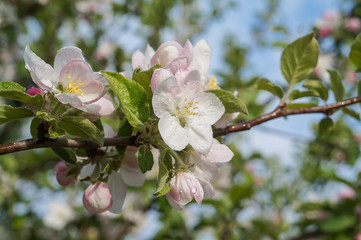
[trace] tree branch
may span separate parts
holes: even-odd
[[[328,105],[304,108],[288,109],[281,106],[269,113],[253,119],[223,128],[215,129],[213,133],[213,137],[223,136],[233,132],[245,131],[250,129],[254,126],[259,125],[265,122],[281,117],[298,114],[319,113],[323,113],[329,115],[336,111],[339,108],[361,102],[361,96],[351,98],[334,104]],[[95,148],[99,147],[96,142],[90,139],[84,139],[80,138],[68,139],[61,138],[53,139],[43,139],[33,138],[31,139],[23,140],[16,142],[0,145],[0,155],[32,149],[45,148],[56,148],[60,147],[67,148]],[[136,145],[136,136],[131,136],[129,137],[124,137],[104,138],[104,146],[121,146]]]

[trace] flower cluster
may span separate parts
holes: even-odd
[[[168,179],[160,187],[166,189],[161,191],[166,197],[173,208],[180,209],[194,198],[197,203],[214,196],[214,190],[211,183],[217,176],[219,164],[232,160],[233,155],[232,151],[213,137],[212,125],[226,125],[239,114],[232,112],[228,113],[220,98],[215,94],[221,91],[214,75],[209,74],[211,50],[209,44],[204,40],[200,40],[194,47],[188,40],[183,47],[175,41],[165,42],[155,51],[148,44],[145,54],[137,50],[132,57],[133,73],[147,72],[148,79],[142,80],[150,90],[147,94],[132,72],[124,72],[123,76],[117,73],[111,73],[109,78],[106,72],[102,74],[93,71],[82,55],[81,50],[75,47],[65,47],[59,50],[54,60],[54,68],[47,64],[26,46],[24,57],[25,62],[33,80],[40,88],[30,88],[27,93],[32,96],[41,95],[46,103],[41,107],[39,115],[52,124],[50,131],[59,131],[49,137],[59,137],[64,116],[69,113],[71,117],[81,115],[80,120],[87,118],[87,127],[81,130],[98,142],[100,148],[87,150],[85,155],[71,151],[64,154],[69,157],[55,166],[56,178],[60,185],[65,186],[81,181],[90,183],[83,193],[83,205],[90,213],[101,213],[107,211],[114,213],[120,213],[125,199],[127,186],[141,187],[145,181],[144,173],[150,170],[149,163],[165,164],[162,158],[149,160],[150,148],[160,152],[163,157],[167,155],[169,160],[166,171],[159,171],[159,178]],[[129,127],[128,136],[136,134],[138,146],[143,144],[142,148],[128,146],[126,149],[120,150],[113,147],[102,147],[102,134],[99,129],[104,130],[104,137],[114,137],[117,133],[108,130],[107,126],[96,126],[88,120],[95,122],[102,116],[114,112],[113,100],[106,93],[106,79],[119,101],[120,107],[125,114],[121,116],[122,122],[127,121]],[[153,117],[143,123],[134,123],[132,118],[143,117],[140,112],[129,112],[142,106],[126,106],[131,98],[122,96],[130,93],[131,87],[121,91],[121,82],[138,89],[137,94],[144,92],[140,99],[148,99],[147,104],[151,105]],[[59,105],[64,105],[66,109],[58,112]],[[122,76],[113,82],[113,77]],[[139,157],[149,156],[141,161]],[[150,161],[144,167],[144,161]]]

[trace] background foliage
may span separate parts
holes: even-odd
[[[235,134],[226,138],[235,153],[233,160],[220,169],[219,177],[214,184],[217,189],[216,198],[206,201],[200,206],[194,203],[190,204],[181,212],[172,209],[164,197],[154,199],[152,194],[157,186],[152,175],[141,189],[129,189],[122,215],[91,215],[82,207],[81,194],[86,186],[80,184],[63,189],[56,183],[53,168],[59,160],[50,150],[35,150],[0,156],[0,235],[5,239],[116,239],[124,237],[131,239],[202,239],[206,237],[213,239],[351,239],[361,232],[360,221],[361,216],[360,173],[358,169],[361,139],[353,125],[360,124],[339,112],[330,118],[326,116],[314,123],[312,137],[301,139],[286,132],[275,132],[294,139],[297,153],[291,156],[297,167],[286,166],[278,159],[263,152],[241,152],[239,146],[248,142],[247,135]],[[187,39],[192,40],[239,3],[235,1],[144,0],[128,1],[105,0],[97,1],[8,0],[0,2],[0,71],[1,81],[13,81],[29,88],[34,86],[29,73],[24,67],[23,52],[27,44],[47,62],[51,63],[58,49],[65,45],[75,45],[82,49],[85,57],[95,70],[123,71],[130,67],[131,48],[143,50],[147,42],[155,48],[170,37],[182,43]],[[241,46],[235,34],[224,36],[222,53],[223,61],[216,74],[223,88],[236,92],[246,104],[249,112],[247,119],[256,117],[273,107],[277,98],[256,89],[255,84],[259,76],[247,73],[249,52],[254,49]],[[340,12],[338,22],[327,36],[321,35],[319,23],[314,27],[321,49],[320,58],[332,54],[335,60],[330,68],[338,69],[343,77],[346,97],[356,96],[358,87],[358,76],[354,73],[355,67],[347,59],[351,43],[360,31],[351,31],[343,24],[350,17],[361,19],[361,2],[346,0],[339,3],[349,6],[345,12]],[[264,0],[267,11],[260,12],[252,36],[256,47],[271,48],[285,47],[290,41],[285,41],[292,30],[281,24],[276,24],[275,17],[282,2],[275,0]],[[28,121],[14,121],[0,126],[0,144],[30,137]],[[313,73],[310,79],[324,79],[320,69]],[[315,103],[319,98],[311,97],[307,103]],[[113,125],[114,119],[109,118],[102,121]],[[329,87],[333,80],[332,79],[324,82]],[[242,114],[236,121],[246,120]],[[1,97],[0,101],[8,101]],[[19,104],[14,101],[11,105]]]

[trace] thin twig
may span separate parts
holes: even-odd
[[[274,119],[281,117],[298,114],[319,113],[323,113],[329,115],[336,111],[339,108],[361,102],[361,96],[351,98],[334,104],[328,105],[304,108],[287,109],[282,106],[277,108],[272,112],[253,119],[223,128],[215,129],[213,133],[213,137],[223,136],[233,132],[236,132],[248,130],[255,126]],[[79,138],[69,139],[60,138],[54,139],[43,139],[33,138],[31,139],[23,140],[16,142],[0,145],[0,155],[16,152],[32,149],[45,148],[57,148],[61,147],[66,148],[95,148],[99,147],[96,142],[90,139],[83,139]],[[129,137],[124,137],[104,138],[104,146],[121,146],[136,145],[136,136],[131,136]]]

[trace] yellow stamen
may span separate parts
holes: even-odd
[[[215,75],[213,75],[212,79],[208,85],[207,84],[207,88],[212,89],[220,89],[219,84],[216,79]]]
[[[69,80],[68,85],[65,90],[64,93],[70,93],[72,94],[84,96],[84,95],[80,87],[84,84],[82,83],[73,83],[71,80],[70,82]],[[70,76],[71,75],[68,75],[68,79]]]

